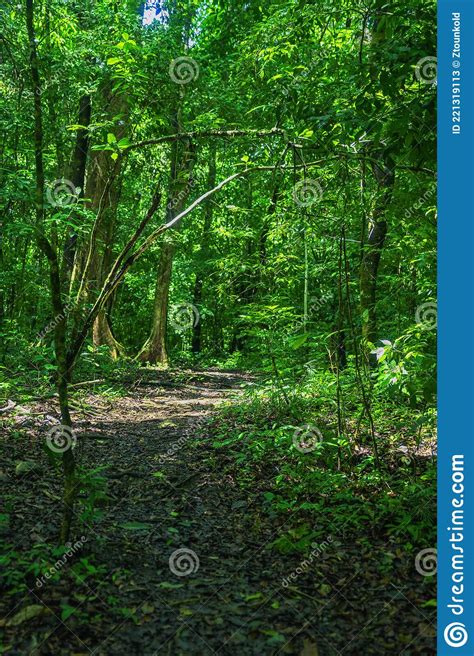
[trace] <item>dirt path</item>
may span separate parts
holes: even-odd
[[[385,624],[394,632],[397,614],[404,613],[408,634],[424,632],[430,623],[403,592],[383,580],[367,581],[363,554],[354,555],[354,544],[344,544],[344,530],[335,526],[326,547],[305,567],[302,554],[280,554],[269,545],[287,530],[292,517],[262,513],[263,489],[250,492],[240,485],[233,461],[196,436],[221,401],[232,396],[247,379],[242,373],[196,372],[182,384],[161,374],[149,373],[144,381],[130,389],[127,396],[107,405],[102,397],[88,399],[95,404],[94,416],[77,412],[78,434],[87,436],[77,448],[83,466],[88,470],[108,465],[100,474],[105,477],[107,498],[100,501],[100,480],[96,485],[101,516],[81,516],[83,540],[74,557],[60,571],[59,578],[37,587],[37,571],[29,577],[29,592],[13,600],[8,610],[10,620],[23,608],[35,605],[44,611],[24,623],[7,627],[3,654],[102,655],[116,654],[161,655],[278,656],[282,654],[321,656],[372,654],[427,654],[432,652],[388,647],[396,645],[394,636],[387,635]],[[56,529],[59,488],[53,473],[36,482],[29,477],[21,477],[11,502],[12,530],[19,537],[15,549],[20,552],[31,543],[52,539]],[[45,461],[45,454],[37,445],[34,458]]]

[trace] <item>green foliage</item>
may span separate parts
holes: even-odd
[[[240,402],[224,408],[211,427],[214,436],[213,447],[228,454],[238,467],[240,485],[254,487],[260,491],[266,512],[291,516],[290,529],[272,544],[275,549],[285,552],[296,550],[307,551],[309,543],[322,540],[341,526],[345,535],[361,540],[368,533],[374,539],[386,539],[402,545],[402,549],[411,553],[418,546],[435,542],[435,504],[436,469],[431,457],[426,451],[427,442],[433,444],[434,416],[427,415],[422,408],[415,411],[396,405],[375,387],[373,412],[382,467],[376,469],[373,454],[363,444],[365,438],[370,446],[367,429],[360,433],[356,420],[349,417],[348,408],[353,412],[361,403],[353,396],[357,388],[345,382],[343,386],[344,407],[340,409],[348,420],[345,424],[345,434],[338,434],[337,410],[334,398],[336,391],[328,376],[313,377],[288,391],[290,404],[285,404],[273,383],[251,387]],[[295,433],[302,425],[317,427],[323,439],[306,453],[295,448]],[[422,455],[418,455],[420,443],[425,445]]]
[[[435,83],[420,77],[419,62],[436,55],[435,1],[295,0],[249,1],[191,0],[158,3],[156,18],[144,24],[138,7],[151,11],[151,4],[106,0],[33,2],[35,39],[29,39],[24,4],[7,0],[1,8],[0,61],[0,407],[47,400],[46,416],[61,397],[61,417],[92,411],[101,398],[117,405],[128,386],[139,396],[141,378],[159,368],[165,385],[199,385],[199,368],[241,369],[251,373],[238,398],[220,410],[215,421],[187,446],[197,458],[211,450],[205,465],[231,475],[238,491],[254,496],[256,533],[260,510],[284,528],[269,547],[285,556],[298,555],[331,536],[366,553],[375,549],[381,574],[393,571],[399,557],[435,543],[433,514],[436,350],[436,234]],[[97,467],[78,444],[75,473],[64,454],[47,452],[50,473],[77,486],[75,519],[99,527],[110,504],[108,461]],[[19,548],[8,540],[3,558],[8,600],[14,602],[62,552],[42,543]],[[90,553],[82,552],[51,578],[50,586],[87,580],[93,589],[105,572]],[[153,533],[152,512],[143,517],[113,517],[113,529],[127,545]],[[56,609],[62,621],[89,627],[86,611],[72,598],[61,597]],[[176,503],[159,531],[168,547],[179,537],[178,516],[187,503]],[[173,487],[172,476],[154,453],[147,481],[161,490]],[[105,596],[121,618],[141,624],[137,609],[113,594]],[[275,648],[288,638],[272,628],[253,629]],[[152,242],[155,231],[190,206],[192,211]],[[136,586],[135,574],[124,568],[110,577],[117,591],[126,577]],[[23,433],[8,416],[7,452]],[[9,504],[0,518],[0,537],[11,529],[13,511]],[[171,594],[185,584],[162,580],[157,586]],[[245,604],[259,603],[261,592],[244,595]],[[114,262],[123,279],[108,278]],[[332,590],[325,582],[317,590],[323,598]],[[294,645],[295,653],[313,653],[313,648]],[[103,288],[111,292],[97,313]],[[175,428],[163,422],[156,430]]]
[[[86,523],[90,523],[101,518],[102,514],[101,508],[111,500],[107,493],[107,479],[102,473],[109,467],[106,465],[90,470],[79,470],[77,474],[78,482],[80,490],[80,496],[82,508],[80,519]]]

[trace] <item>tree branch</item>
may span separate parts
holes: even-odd
[[[156,145],[171,142],[182,139],[196,139],[208,137],[226,138],[241,137],[246,137],[285,136],[285,130],[276,127],[269,130],[241,130],[237,129],[224,131],[218,130],[195,131],[183,133],[178,133],[138,142],[127,147],[127,151],[149,145]]]

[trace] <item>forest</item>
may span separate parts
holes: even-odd
[[[8,655],[89,655],[428,656],[435,653],[436,578],[436,8],[434,0],[129,0],[2,0],[0,7],[0,563],[0,653]]]

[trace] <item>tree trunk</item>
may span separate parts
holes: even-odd
[[[369,221],[367,240],[363,247],[360,275],[360,299],[362,315],[362,336],[367,341],[374,344],[377,338],[376,294],[377,290],[377,276],[382,252],[387,232],[387,223],[385,219],[386,210],[392,196],[395,177],[393,160],[379,152],[376,156],[377,162],[372,162],[372,168],[380,193],[371,217]]]
[[[368,225],[366,243],[361,245],[360,290],[360,300],[362,316],[362,336],[365,341],[374,344],[377,338],[377,319],[376,310],[377,278],[380,261],[388,228],[385,218],[386,210],[391,200],[395,178],[394,162],[387,153],[368,144],[367,153],[371,158],[371,167],[379,192]],[[373,84],[374,101],[379,71],[377,53],[379,48],[383,48],[388,38],[385,29],[386,21],[382,21],[383,13],[380,9],[375,9],[371,31],[370,60],[369,69]],[[371,360],[371,364],[377,361]]]
[[[157,275],[151,332],[148,338],[137,357],[142,362],[167,365],[168,357],[166,342],[167,314],[169,298],[169,294],[175,246],[172,242],[165,241],[162,245]],[[193,184],[192,174],[195,158],[195,149],[191,142],[176,142],[172,144],[170,175],[170,186],[166,211],[166,222],[170,221],[181,212],[184,207]],[[179,116],[175,122],[175,128],[180,130]]]
[[[78,125],[85,126],[78,129],[76,135],[76,140],[68,177],[75,189],[81,189],[77,197],[84,198],[85,178],[89,142],[88,129],[91,118],[91,96],[86,94],[80,97],[78,117]],[[75,228],[71,228],[64,246],[63,257],[64,278],[69,279],[71,274],[74,263],[78,236]]]
[[[261,275],[267,263],[267,240],[270,229],[272,216],[275,214],[280,194],[280,189],[278,185],[274,185],[272,195],[266,217],[265,217],[259,238],[259,243],[260,263],[261,267],[260,271]]]
[[[71,288],[80,279],[77,297],[81,304],[88,301],[92,301],[102,286],[112,261],[112,248],[116,225],[116,214],[120,193],[119,177],[121,160],[113,161],[108,151],[93,151],[88,169],[85,194],[89,200],[87,207],[96,213],[96,220],[89,240],[81,245],[76,255],[71,280]],[[111,357],[115,358],[124,350],[113,336],[106,311],[102,310],[97,317],[93,332],[94,346],[109,345]],[[111,93],[108,102],[108,115],[113,116],[121,115],[125,118],[113,131],[118,142],[126,133],[126,118],[128,111],[127,97]],[[108,89],[103,94],[110,93]],[[111,302],[109,312],[112,306]]]
[[[347,365],[347,360],[346,343],[345,332],[339,326],[335,326],[330,341],[329,354],[330,368],[333,373],[336,373],[345,369]]]
[[[172,266],[175,249],[174,244],[165,241],[162,246],[161,250],[156,284],[154,305],[153,312],[153,321],[150,335],[138,356],[139,361],[158,364],[168,365],[168,357],[166,345],[166,333],[169,290],[171,279]]]
[[[197,354],[201,352],[202,344],[201,345],[202,327],[202,321],[201,319],[193,324],[192,331],[192,336],[191,349],[193,354]],[[197,272],[195,281],[193,297],[193,306],[199,309],[202,302],[203,277],[201,272]]]
[[[206,203],[203,232],[201,243],[201,251],[199,255],[199,263],[195,281],[193,299],[193,304],[199,311],[202,301],[202,297],[204,273],[204,268],[209,257],[209,239],[213,213],[213,203],[210,201]],[[210,146],[209,159],[209,166],[207,184],[209,189],[214,188],[216,181],[216,147],[213,141]],[[193,329],[191,349],[194,354],[200,353],[202,346],[201,342],[202,330],[202,319],[193,324]]]
[[[307,331],[308,317],[308,308],[309,286],[309,265],[307,237],[306,227],[303,231],[304,251],[304,277],[303,300],[303,332],[306,333]]]
[[[50,281],[51,303],[54,315],[59,318],[55,326],[54,339],[56,366],[56,382],[58,393],[62,426],[72,431],[72,423],[69,410],[66,336],[67,320],[62,303],[61,294],[61,279],[54,232],[51,244],[43,233],[44,223],[44,198],[45,182],[43,160],[43,142],[41,89],[34,23],[34,0],[26,0],[26,22],[30,53],[30,70],[32,79],[34,96],[34,139],[35,161],[35,191],[36,225],[38,246],[48,260],[50,271]],[[73,507],[77,492],[76,465],[71,443],[62,453],[62,461],[64,477],[63,510],[60,534],[60,541],[64,544],[69,537],[73,513]]]
[[[108,316],[105,309],[101,309],[93,325],[92,336],[94,345],[108,345],[110,356],[114,360],[119,358],[123,353],[123,348],[119,342],[115,338],[112,332]]]

